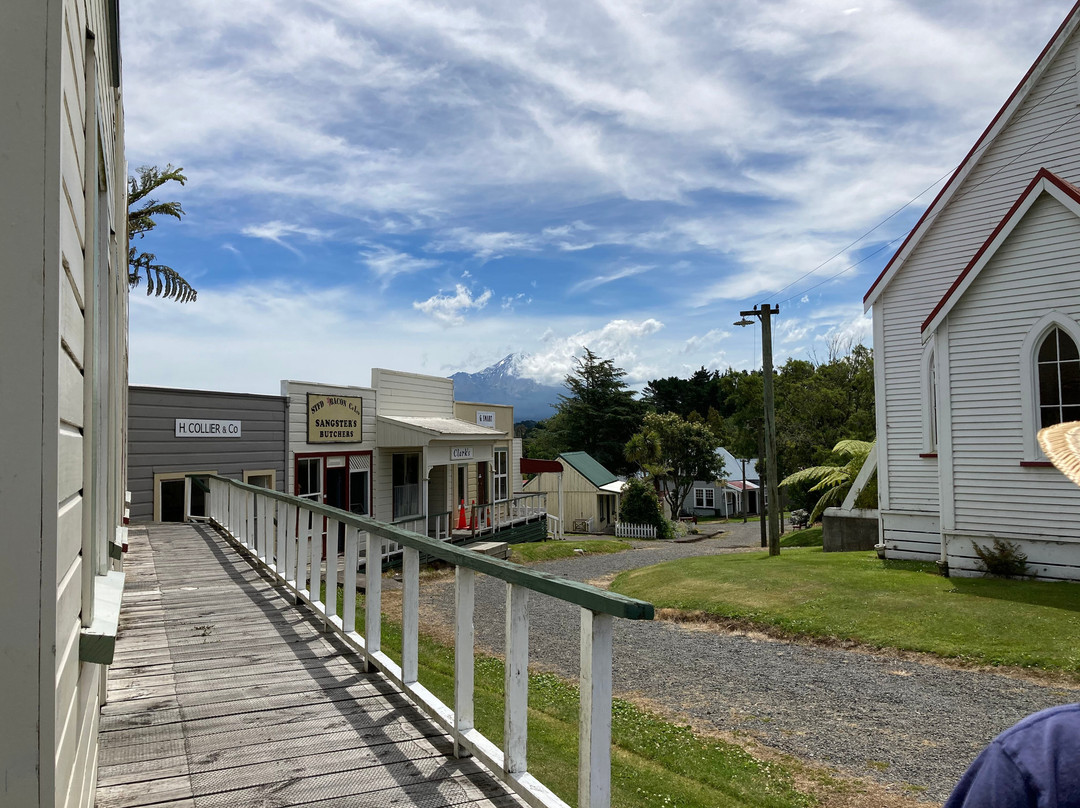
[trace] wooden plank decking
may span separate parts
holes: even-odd
[[[280,808],[287,806],[481,806],[503,808],[522,805],[494,776],[470,759],[453,759],[451,741],[376,673],[365,674],[350,650],[321,628],[308,612],[294,606],[209,527],[177,524],[132,528],[125,568],[127,577],[116,658],[109,675],[109,696],[101,718],[97,807],[108,808],[150,806],[203,808],[209,806]]]

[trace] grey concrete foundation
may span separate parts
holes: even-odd
[[[823,552],[837,552],[873,550],[879,539],[879,516],[877,510],[852,510],[846,511],[839,508],[827,508],[823,516]]]

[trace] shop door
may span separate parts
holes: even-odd
[[[477,504],[489,504],[488,491],[488,469],[489,463],[480,461],[477,465]]]
[[[348,469],[344,467],[329,467],[326,469],[324,502],[326,505],[348,511]],[[344,551],[344,535],[345,527],[343,523],[338,523],[338,552]]]
[[[160,485],[160,515],[163,522],[184,522],[186,483],[185,478],[177,480],[161,480]]]
[[[467,482],[467,468],[464,464],[456,466],[457,472],[457,496],[456,498],[458,503],[463,503],[467,506],[470,504],[467,500],[468,495]]]

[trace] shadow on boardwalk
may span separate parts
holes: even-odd
[[[309,613],[296,608],[210,528],[191,525],[153,525],[131,531],[120,639],[110,677],[108,702],[102,712],[97,807],[110,808],[133,806],[301,806],[316,805],[509,807],[521,805],[492,775],[470,759],[454,760],[450,741],[377,674],[363,673],[352,651],[325,632]]]

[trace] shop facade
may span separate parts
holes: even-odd
[[[286,401],[284,397],[155,387],[133,386],[128,388],[129,428],[128,485],[131,493],[130,516],[135,521],[184,521],[186,515],[204,515],[206,486],[190,473],[217,474],[283,492],[287,448],[285,426]]]

